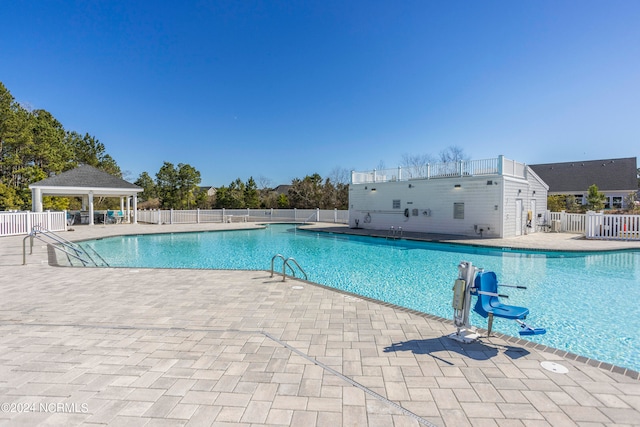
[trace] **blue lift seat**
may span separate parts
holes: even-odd
[[[476,277],[475,282],[475,286],[478,291],[478,296],[475,308],[475,311],[486,319],[489,313],[493,313],[495,316],[510,319],[524,319],[529,313],[529,309],[524,307],[515,306],[503,304],[499,299],[498,292],[498,283],[496,274],[491,271],[486,272],[479,272]]]
[[[528,308],[503,304],[499,299],[498,290],[498,283],[496,273],[489,271],[487,272],[479,272],[476,277],[474,284],[476,289],[477,299],[474,310],[480,315],[485,318],[489,317],[488,326],[488,335],[491,335],[492,324],[494,316],[508,319],[517,320],[525,319],[529,312]]]

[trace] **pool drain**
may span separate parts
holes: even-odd
[[[547,370],[555,373],[564,374],[568,373],[569,371],[566,367],[554,362],[548,361],[544,361],[539,364],[543,367],[543,368]]]

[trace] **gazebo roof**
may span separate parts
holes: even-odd
[[[34,183],[29,186],[30,189],[38,188],[45,194],[64,194],[68,195],[85,194],[91,192],[97,195],[132,195],[142,191],[143,189],[131,183],[89,165],[81,165],[76,168],[45,179]]]

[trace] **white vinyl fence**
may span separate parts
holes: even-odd
[[[206,210],[197,209],[193,210],[138,210],[138,222],[157,224],[181,224],[215,222],[288,222],[324,222],[348,224],[349,216],[348,210],[293,209],[224,209]]]
[[[585,236],[589,239],[618,240],[627,240],[640,241],[640,215],[628,215],[624,214],[608,215],[601,213],[591,212],[587,212],[586,217],[586,227]]]
[[[40,226],[51,231],[66,231],[66,211],[60,212],[54,212],[50,211],[42,212],[27,212],[21,211],[19,212],[0,212],[0,236],[23,235],[29,234],[34,226]]]
[[[549,212],[547,217],[550,222],[549,224],[551,227],[552,231],[581,234],[585,232],[586,228],[586,214],[569,213],[563,212]]]
[[[231,209],[203,210],[138,210],[138,221],[143,223],[162,224],[177,224],[219,222],[320,222],[349,224],[349,210],[291,209]],[[547,220],[552,231],[583,234],[589,239],[626,240],[640,241],[640,215],[614,215],[592,212],[577,214],[562,212],[547,212]],[[20,212],[0,212],[0,236],[23,235],[30,233],[32,228],[37,225],[52,231],[67,231],[67,211]]]
[[[640,241],[640,215],[624,214],[608,214],[601,212],[588,211],[586,214],[580,214],[561,212],[548,212],[547,215],[548,224],[551,231],[582,234],[588,239]]]

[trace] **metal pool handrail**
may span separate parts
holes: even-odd
[[[26,239],[30,237],[30,254],[33,254],[33,239],[35,238],[45,243],[49,244],[52,243],[39,236],[40,235],[47,237],[55,243],[50,246],[64,253],[69,257],[77,259],[85,266],[92,264],[97,267],[98,263],[89,253],[77,244],[72,242],[41,226],[37,225],[32,228],[30,233],[23,240],[23,265],[26,265]],[[94,255],[97,256],[104,266],[109,266],[107,262],[92,248]]]
[[[296,278],[295,270],[290,264],[291,261],[304,276],[304,280],[308,280],[306,273],[295,259],[291,257],[287,258],[280,254],[277,254],[272,257],[271,262],[271,274],[270,278],[274,276],[274,263],[276,258],[279,258],[283,260],[283,267],[282,269],[283,283],[286,279],[286,269],[288,266],[292,276]]]

